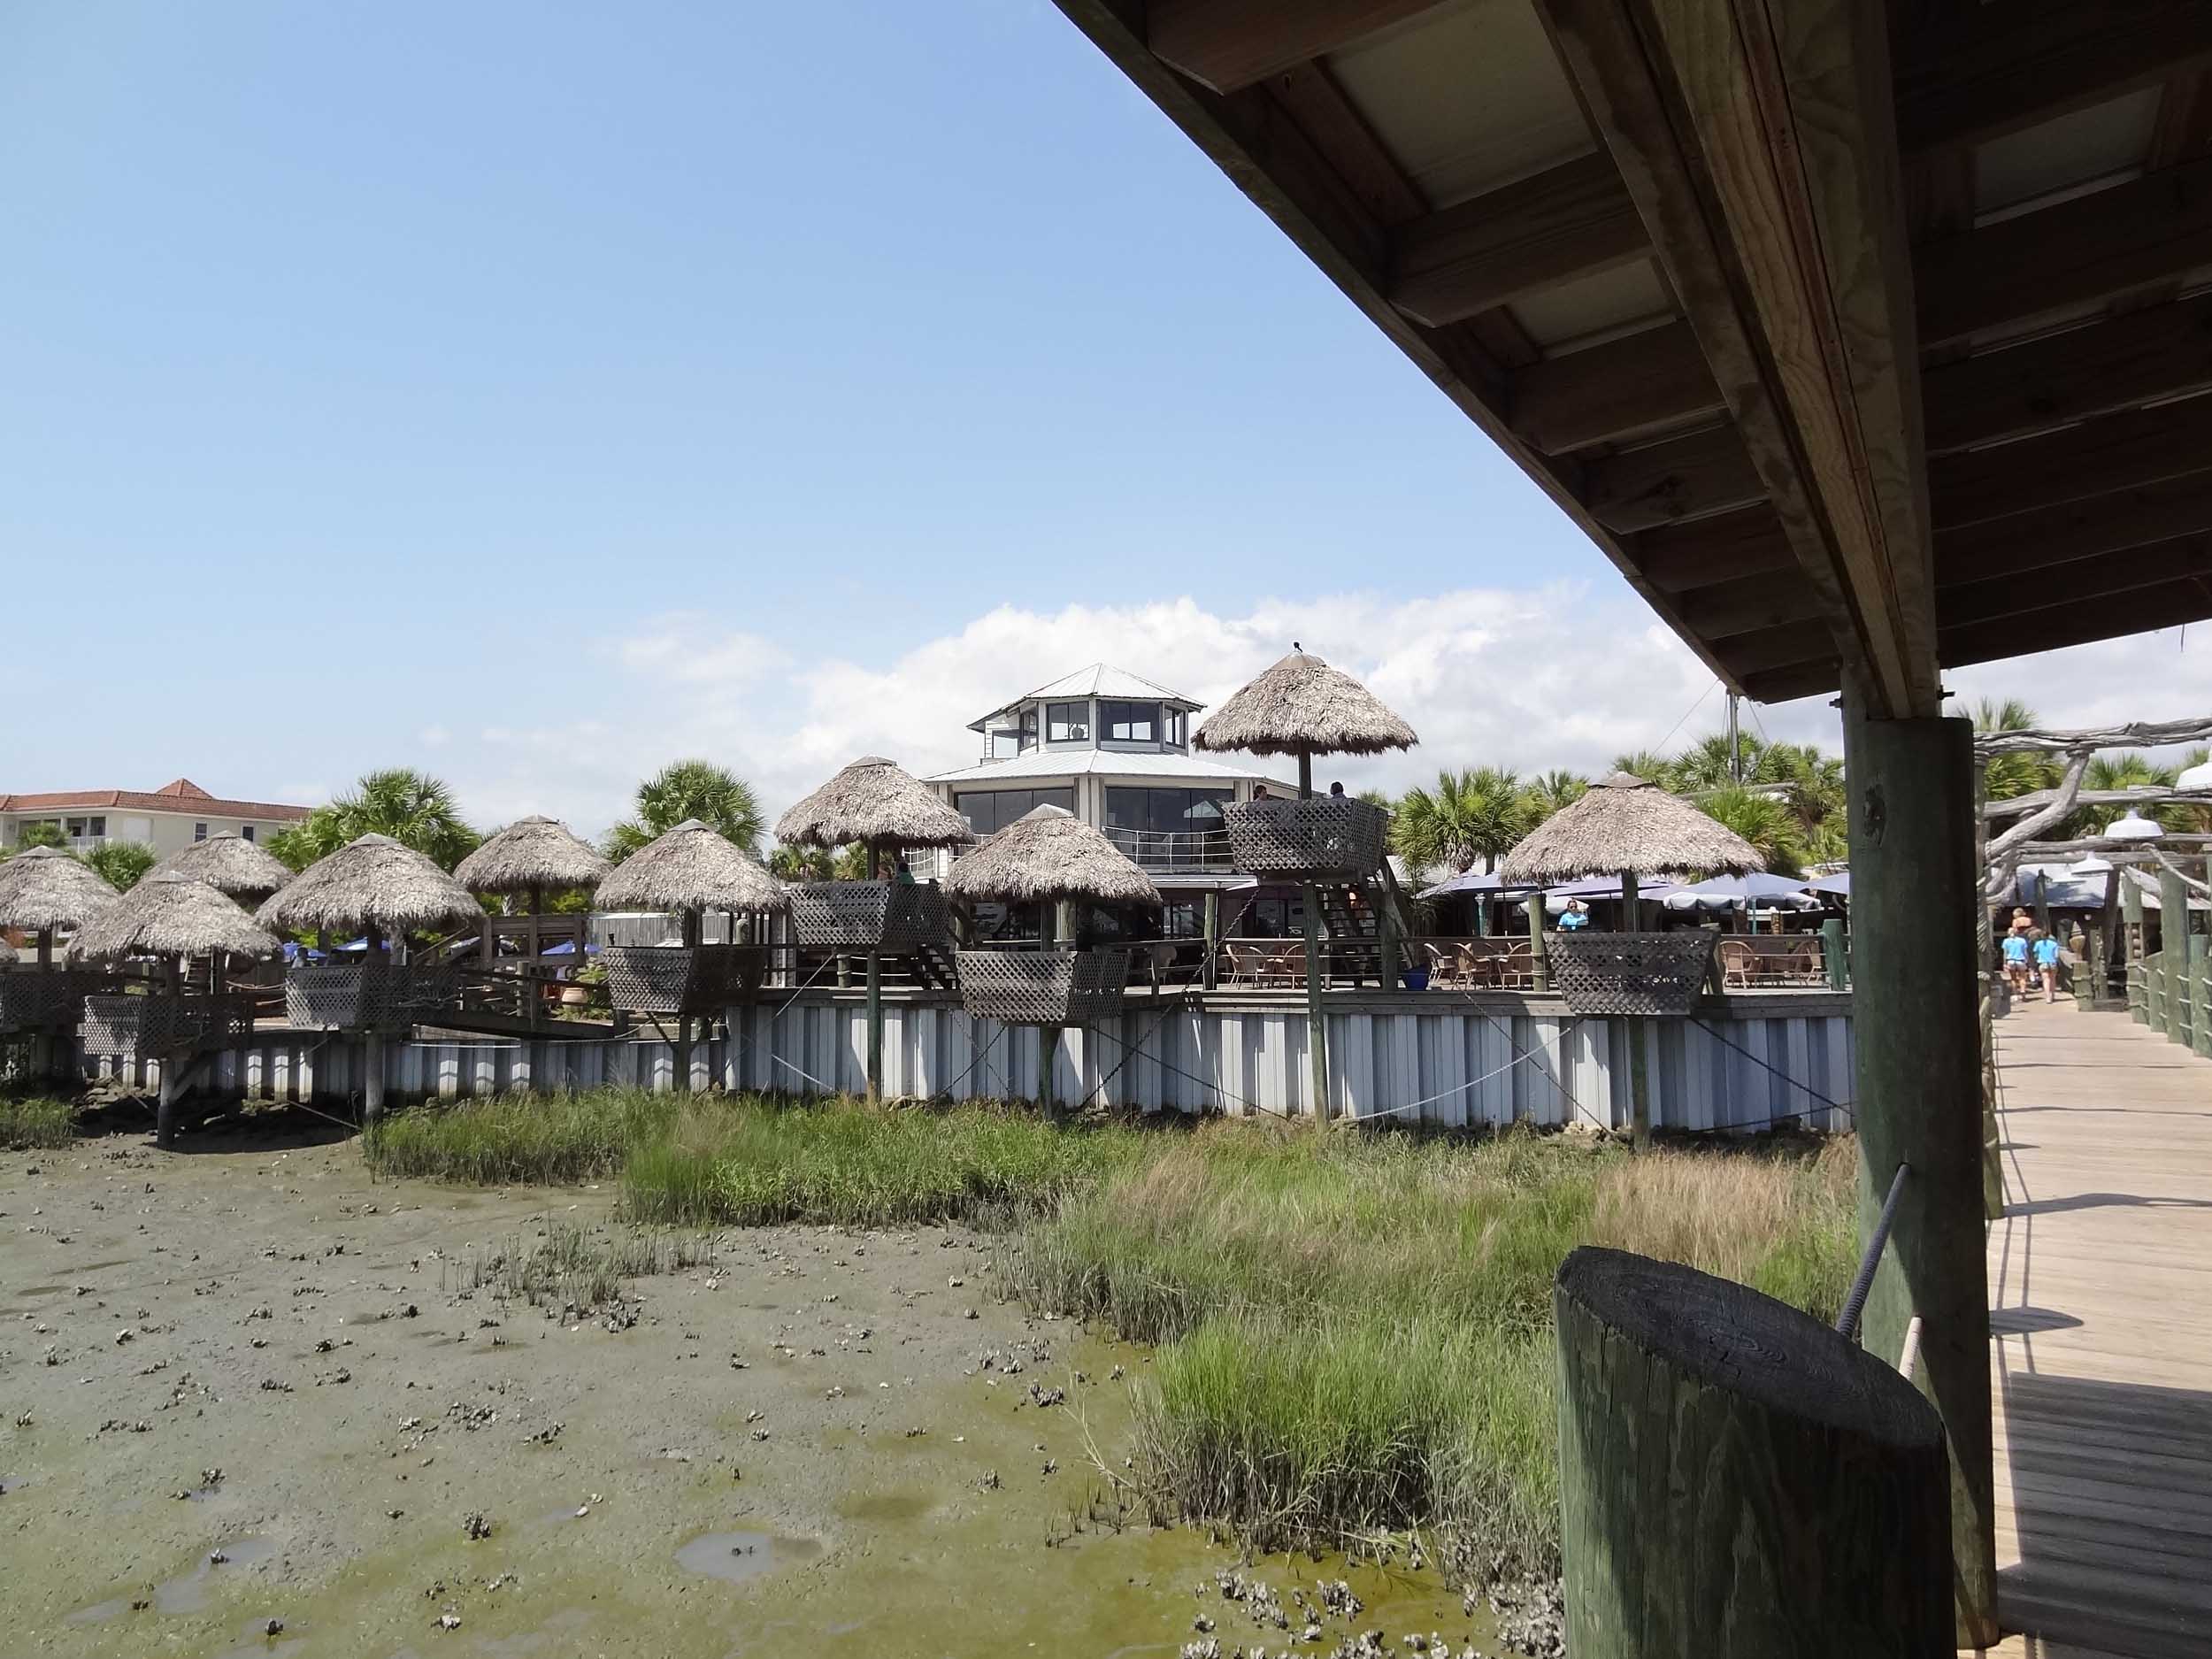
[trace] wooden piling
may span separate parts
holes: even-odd
[[[2158,878],[2161,937],[2160,961],[2161,1023],[2168,1041],[2185,1042],[2185,1018],[2189,984],[2189,919],[2186,887],[2179,872],[2161,865]]]
[[[1561,1515],[1567,1650],[1576,1659],[1949,1659],[1953,1650],[1948,1508],[1942,1426],[1934,1411],[1889,1364],[1804,1313],[1734,1282],[1624,1252],[1581,1247],[1560,1268],[1553,1294],[1560,1386]]]
[[[1835,991],[1845,991],[1849,986],[1848,957],[1845,926],[1841,918],[1831,917],[1822,922],[1820,931],[1824,963],[1829,987]]]
[[[1860,1158],[1860,1237],[1868,1237],[1900,1163],[1912,1168],[1863,1321],[1864,1346],[1888,1363],[1899,1353],[1914,1315],[1924,1322],[1918,1385],[1942,1417],[1951,1461],[1951,1514],[1958,1646],[1985,1646],[1996,1640],[1993,1485],[1982,1125],[1974,917],[1982,897],[1973,859],[1975,825],[1970,723],[1955,718],[1870,719],[1847,694],[1845,726],[1853,866],[1856,1103]]]

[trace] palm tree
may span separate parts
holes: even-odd
[[[1639,750],[1616,756],[1611,770],[1631,773],[1671,792],[1676,792],[1676,774],[1674,763],[1653,751]]]
[[[779,843],[771,851],[765,865],[780,880],[797,882],[826,880],[833,878],[836,860],[829,849]]]
[[[615,826],[605,836],[602,850],[618,864],[661,834],[688,819],[698,819],[755,857],[765,823],[753,787],[727,770],[702,759],[674,761],[637,787],[634,818]]]
[[[480,843],[482,837],[463,819],[452,792],[441,779],[405,768],[389,768],[366,773],[352,787],[296,826],[271,837],[268,850],[295,870],[301,869],[366,833],[382,834],[424,855],[449,872]]]
[[[1737,767],[1740,764],[1741,781],[1753,780],[1766,747],[1755,733],[1739,731],[1732,763],[1727,733],[1716,732],[1697,741],[1677,757],[1670,767],[1674,792],[1691,795],[1729,787],[1740,781]]]
[[[2062,768],[2052,756],[2037,752],[1994,756],[1984,763],[1985,789],[1987,800],[2003,800],[2057,787]],[[1998,702],[1984,697],[1973,707],[1971,718],[1977,735],[2033,729],[2039,722],[2034,710],[2016,697]]]
[[[1562,769],[1555,769],[1540,774],[1529,783],[1525,793],[1529,828],[1533,828],[1586,793],[1589,786],[1588,780],[1579,774]]]
[[[152,849],[144,843],[134,841],[109,841],[82,856],[82,860],[119,892],[125,892],[135,886],[157,860]]]
[[[1753,844],[1771,872],[1783,875],[1801,874],[1804,853],[1803,830],[1787,803],[1773,794],[1758,788],[1732,787],[1707,794],[1696,801],[1701,809]]]
[[[1408,791],[1398,804],[1392,824],[1393,849],[1417,868],[1446,864],[1463,873],[1481,857],[1486,872],[1525,833],[1532,822],[1524,790],[1514,771],[1486,766],[1458,772],[1440,771],[1434,790],[1418,787]]]

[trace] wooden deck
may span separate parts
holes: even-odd
[[[1999,1025],[1998,1041],[2008,1210],[1989,1238],[2001,1608],[2007,1629],[2024,1632],[1994,1652],[2025,1659],[2212,1655],[2212,1064],[2118,1014],[2083,1014],[2063,999],[2055,1007],[2029,1002]]]

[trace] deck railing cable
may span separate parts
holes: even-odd
[[[1855,1340],[1861,1318],[1882,1251],[1886,1246],[1909,1171],[1909,1164],[1899,1164],[1875,1226],[1865,1245],[1855,1279],[1835,1325],[1836,1331]]]

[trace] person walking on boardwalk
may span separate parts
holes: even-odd
[[[2060,958],[2060,947],[2055,935],[2037,930],[2032,936],[2032,951],[2033,964],[2040,978],[2046,1002],[2055,1002],[2057,991],[2057,973]]]
[[[2002,941],[2002,956],[2005,973],[2011,990],[2016,996],[2025,996],[2029,960],[2029,942],[2025,930],[2016,929],[2008,933]]]

